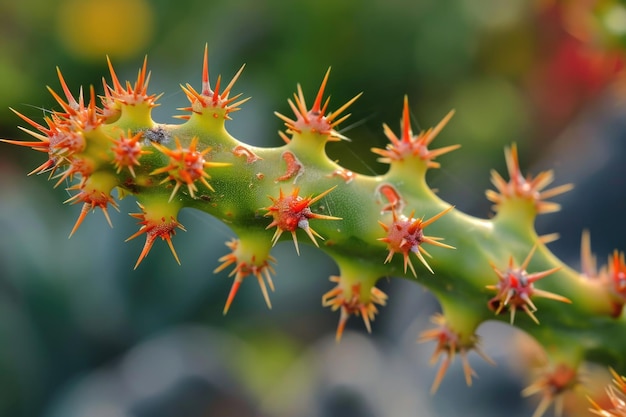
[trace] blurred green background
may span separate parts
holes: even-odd
[[[167,124],[187,101],[178,84],[200,85],[202,50],[208,42],[211,73],[229,79],[244,62],[247,67],[234,90],[252,98],[226,127],[239,139],[260,146],[279,146],[282,123],[272,112],[290,113],[286,102],[299,82],[310,97],[330,65],[332,69],[328,90],[336,107],[363,90],[341,132],[353,141],[329,144],[329,155],[354,171],[372,175],[386,170],[368,149],[385,146],[381,123],[397,128],[404,94],[409,96],[415,124],[423,129],[435,124],[453,107],[457,113],[437,141],[439,146],[460,142],[463,148],[442,158],[442,168],[428,177],[430,185],[459,209],[483,217],[491,215],[485,195],[491,167],[504,172],[503,146],[518,142],[524,168],[534,173],[554,166],[558,183],[575,182],[578,188],[562,198],[563,212],[540,218],[538,231],[561,233],[553,251],[575,267],[581,229],[589,228],[600,260],[615,247],[624,248],[624,118],[621,43],[626,32],[626,9],[620,1],[478,0],[268,1],[28,0],[0,3],[0,138],[26,138],[16,126],[22,123],[9,106],[37,121],[57,105],[44,87],[60,90],[54,67],[59,66],[73,92],[93,84],[101,94],[103,75],[108,79],[105,55],[111,58],[121,79],[134,79],[146,53],[151,71],[150,92],[163,94],[153,118]],[[427,394],[435,369],[427,365],[433,346],[414,343],[438,305],[422,288],[400,280],[380,281],[390,300],[375,322],[369,337],[357,318],[350,321],[342,343],[333,342],[337,315],[320,307],[320,296],[332,286],[326,279],[337,270],[328,257],[308,246],[297,259],[291,245],[279,245],[274,253],[278,260],[274,309],[268,312],[256,285],[246,281],[227,317],[220,314],[231,283],[226,274],[212,275],[232,233],[227,227],[200,213],[185,210],[179,219],[188,231],[174,238],[183,266],[175,265],[166,246],[158,244],[138,270],[131,270],[143,242],[123,242],[137,227],[126,213],[137,211],[132,202],[123,200],[111,231],[100,213],[88,217],[72,240],[66,238],[81,208],[62,204],[69,196],[62,186],[54,191],[44,175],[28,178],[24,175],[46,160],[41,154],[2,144],[0,154],[0,416],[12,417],[397,416],[529,416],[536,403],[518,397],[529,376],[518,369],[523,356],[514,343],[503,343],[502,333],[520,336],[498,323],[480,328],[488,353],[498,361],[498,368],[484,366],[476,356],[470,358],[480,377],[471,389],[464,386],[458,364],[452,366],[437,396]]]

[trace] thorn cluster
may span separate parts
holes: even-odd
[[[134,179],[135,176],[134,166],[140,166],[140,159],[142,155],[149,154],[152,152],[143,149],[140,141],[143,135],[143,132],[138,132],[134,137],[129,130],[126,135],[122,134],[119,138],[113,139],[112,153],[113,151],[113,158],[112,162],[115,167],[118,174],[126,167]]]
[[[197,150],[198,137],[193,137],[188,148],[183,148],[178,138],[175,138],[176,149],[171,149],[157,143],[153,143],[154,147],[169,158],[169,164],[165,166],[152,171],[150,175],[156,175],[166,173],[166,177],[161,183],[165,183],[173,180],[175,184],[169,199],[171,201],[181,186],[181,185],[186,184],[190,197],[195,198],[195,192],[198,191],[196,181],[200,181],[208,190],[215,191],[207,180],[211,177],[205,170],[210,167],[220,167],[231,165],[227,163],[209,162],[203,157],[212,149],[208,147],[201,151]]]
[[[423,131],[418,135],[414,135],[412,129],[410,120],[408,99],[406,95],[404,101],[403,114],[401,122],[401,138],[397,137],[387,124],[383,124],[384,133],[390,141],[385,149],[374,148],[370,149],[375,153],[381,156],[378,160],[383,163],[390,163],[416,157],[427,162],[428,168],[437,168],[441,165],[433,160],[436,158],[451,151],[458,149],[460,145],[453,145],[429,151],[428,147],[449,121],[454,114],[454,111],[450,111],[439,123],[436,127]]]
[[[626,263],[624,253],[614,249],[612,256],[609,256],[607,263],[598,271],[596,258],[591,249],[590,236],[589,232],[585,230],[582,235],[581,242],[581,273],[585,278],[599,281],[603,283],[615,297],[613,297],[613,307],[614,309],[613,316],[617,317],[621,314],[623,307],[626,302]]]
[[[392,224],[388,224],[378,221],[387,234],[384,238],[377,239],[386,243],[389,251],[385,264],[391,261],[395,253],[402,253],[404,260],[404,272],[406,273],[408,266],[415,277],[417,276],[415,269],[410,259],[410,253],[414,253],[426,268],[433,274],[433,270],[422,255],[431,256],[421,245],[425,243],[445,248],[454,249],[454,247],[440,242],[443,238],[424,235],[423,229],[453,209],[452,205],[429,219],[424,221],[423,218],[414,219],[414,211],[408,218],[403,215],[398,216],[395,210],[392,210]]]
[[[352,315],[360,315],[368,332],[371,333],[371,323],[378,312],[376,305],[385,306],[388,297],[385,293],[372,285],[368,295],[362,296],[362,284],[359,282],[352,285],[347,289],[342,285],[342,278],[339,276],[331,276],[329,281],[337,283],[336,287],[325,293],[322,297],[322,305],[325,307],[330,307],[332,311],[340,310],[340,317],[336,333],[336,339],[338,342],[341,338],[348,318]]]
[[[70,233],[69,237],[72,237],[78,229],[89,212],[93,211],[97,208],[101,209],[110,227],[112,227],[112,223],[108,211],[109,203],[115,210],[119,211],[118,205],[115,200],[110,194],[88,186],[84,183],[80,183],[68,188],[68,190],[79,190],[79,192],[64,202],[75,204],[83,202],[83,205],[81,211]]]
[[[289,99],[288,102],[296,118],[292,119],[275,111],[275,115],[284,121],[287,128],[287,134],[300,133],[304,131],[308,131],[326,136],[328,141],[338,141],[345,138],[338,132],[334,128],[347,119],[351,115],[338,116],[342,113],[359,98],[361,94],[358,94],[334,112],[327,113],[330,97],[327,98],[322,105],[324,92],[330,72],[330,67],[326,73],[317,94],[316,98],[312,107],[308,109],[301,86],[297,84],[297,94],[294,94],[294,100]],[[283,132],[278,133],[284,141],[289,143],[291,139]]]
[[[559,416],[562,415],[563,405],[563,394],[573,390],[580,382],[576,370],[565,364],[559,364],[552,370],[544,374],[536,381],[522,391],[522,396],[526,397],[541,393],[542,397],[532,417],[542,417],[553,402],[555,407],[555,415]]]
[[[208,45],[205,45],[202,76],[202,85],[201,92],[196,91],[189,83],[181,87],[190,102],[191,106],[179,109],[197,114],[203,114],[207,109],[214,112],[210,114],[215,118],[221,117],[225,119],[231,119],[227,114],[240,110],[239,106],[249,100],[249,97],[238,101],[242,94],[238,94],[232,97],[229,97],[231,90],[243,71],[245,65],[241,67],[223,91],[220,91],[221,85],[221,74],[217,79],[215,86],[212,88],[209,80],[208,57]],[[177,116],[177,118],[186,120],[190,119],[190,115]]]
[[[540,324],[534,313],[538,310],[532,300],[533,296],[546,298],[567,303],[572,303],[566,297],[533,287],[535,282],[559,270],[560,266],[545,271],[529,274],[526,269],[536,249],[535,244],[524,261],[519,267],[515,267],[513,257],[510,257],[508,266],[505,271],[500,271],[494,264],[490,264],[498,276],[498,283],[494,285],[490,285],[486,286],[487,289],[498,292],[487,304],[498,315],[507,307],[510,311],[510,323],[514,324],[515,314],[518,308],[521,308],[536,324]]]
[[[276,263],[275,258],[269,255],[263,259],[259,259],[256,255],[252,255],[249,260],[244,260],[238,252],[240,240],[236,239],[232,239],[224,244],[233,252],[219,258],[219,262],[223,262],[213,272],[218,273],[234,263],[235,266],[228,276],[230,277],[234,276],[234,281],[224,307],[223,314],[227,313],[237,293],[244,278],[251,275],[257,279],[267,306],[271,309],[271,304],[267,289],[267,286],[274,292],[274,286],[272,276],[275,272],[272,264]],[[266,287],[265,281],[267,281]]]
[[[140,229],[125,241],[131,240],[143,234],[146,234],[146,240],[143,248],[134,267],[135,270],[148,254],[157,238],[160,238],[166,241],[177,263],[180,265],[180,260],[175,250],[171,239],[176,233],[176,229],[186,231],[184,227],[178,222],[174,216],[167,218],[165,216],[153,218],[154,217],[146,207],[138,203],[142,213],[130,213],[131,216],[139,220]]]
[[[299,194],[299,188],[295,187],[291,195],[285,195],[280,188],[278,198],[269,197],[273,204],[264,209],[268,211],[265,216],[272,217],[273,221],[266,227],[266,230],[276,226],[276,230],[272,238],[272,245],[276,244],[283,232],[290,232],[292,236],[296,251],[299,256],[299,249],[296,231],[299,228],[304,230],[314,244],[318,246],[315,236],[323,240],[325,239],[309,226],[309,220],[313,219],[328,220],[341,220],[341,218],[327,215],[318,214],[311,211],[310,206],[318,201],[337,187],[335,186],[314,197],[301,197]]]
[[[494,203],[494,210],[498,211],[499,207],[506,201],[514,199],[520,199],[527,200],[533,203],[537,214],[555,212],[560,210],[560,205],[556,203],[545,201],[545,200],[566,192],[573,188],[573,184],[566,184],[542,191],[546,187],[553,182],[553,171],[551,170],[541,172],[535,177],[530,176],[524,177],[521,173],[518,156],[517,146],[514,144],[509,148],[505,148],[505,155],[506,163],[509,175],[509,182],[505,181],[497,171],[491,170],[491,181],[498,191],[487,190],[486,195],[489,200]]]
[[[137,78],[133,86],[128,80],[125,85],[120,82],[116,74],[110,59],[107,56],[107,62],[109,69],[111,78],[112,86],[109,86],[103,77],[104,96],[101,99],[103,106],[102,112],[103,116],[109,119],[113,116],[119,114],[122,105],[135,106],[143,104],[150,108],[157,107],[156,101],[163,95],[148,94],[147,91],[150,78],[150,74],[147,70],[147,57],[145,57],[142,67],[138,72]]]
[[[472,335],[468,340],[462,340],[460,334],[452,330],[448,325],[444,316],[440,314],[436,314],[430,319],[437,327],[422,332],[418,339],[418,343],[433,341],[437,343],[435,350],[431,358],[431,365],[433,365],[438,361],[440,356],[444,355],[432,385],[431,388],[431,393],[435,394],[448,368],[453,361],[458,352],[461,357],[466,384],[472,386],[472,377],[477,376],[471,367],[467,356],[469,351],[473,350],[489,364],[494,365],[496,363],[479,348],[479,339],[477,335]]]
[[[82,88],[77,100],[71,93],[60,72],[57,68],[58,74],[66,99],[61,98],[53,89],[47,88],[62,108],[62,111],[54,111],[44,119],[47,126],[43,126],[24,115],[12,109],[21,119],[40,132],[36,132],[23,127],[19,128],[39,141],[20,141],[3,139],[2,141],[11,144],[28,147],[48,154],[48,160],[28,174],[50,172],[50,179],[61,166],[68,166],[69,174],[62,173],[64,179],[80,171],[71,165],[85,149],[87,145],[85,136],[86,132],[97,128],[103,122],[95,105],[95,91],[90,87],[90,97],[88,105],[84,102]]]
[[[626,417],[626,378],[620,375],[615,370],[610,369],[611,374],[613,377],[613,385],[608,386],[606,390],[607,395],[610,402],[610,409],[604,408],[596,402],[590,399],[589,399],[593,407],[594,408],[589,410],[595,415],[603,417]]]

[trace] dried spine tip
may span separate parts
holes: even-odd
[[[451,206],[425,221],[421,218],[417,219],[413,218],[414,211],[408,218],[403,215],[398,216],[395,210],[392,210],[392,220],[391,224],[387,224],[380,221],[378,222],[388,235],[383,238],[379,238],[378,240],[385,242],[389,251],[384,263],[387,263],[391,261],[395,253],[402,253],[404,262],[404,272],[406,273],[408,266],[415,277],[417,276],[415,269],[410,259],[410,253],[414,253],[426,268],[432,273],[434,273],[432,269],[425,259],[423,255],[430,257],[432,256],[423,248],[422,244],[426,243],[437,246],[450,249],[455,249],[454,247],[440,242],[443,238],[424,235],[423,229],[453,209],[455,207]]]
[[[336,287],[325,293],[322,297],[322,305],[325,307],[330,307],[332,311],[340,310],[340,317],[336,333],[336,340],[340,342],[348,318],[352,315],[360,315],[368,332],[371,333],[371,323],[378,312],[376,305],[385,306],[388,297],[384,292],[373,286],[371,288],[369,294],[363,296],[362,291],[362,283],[358,282],[347,287],[347,290],[342,283],[342,277],[338,276],[331,276],[329,281],[337,283]]]
[[[207,180],[211,177],[205,170],[210,167],[220,167],[229,166],[229,163],[209,162],[203,157],[212,149],[208,147],[202,151],[197,151],[198,137],[193,137],[188,148],[183,148],[178,138],[175,138],[176,149],[171,149],[153,142],[153,146],[162,153],[169,157],[169,164],[165,166],[152,171],[150,175],[157,175],[166,173],[167,177],[160,183],[162,184],[173,180],[175,184],[169,199],[171,201],[181,186],[181,185],[186,184],[190,197],[195,199],[195,192],[198,191],[196,181],[200,181],[209,191],[215,191]]]
[[[505,181],[497,171],[491,170],[491,181],[498,191],[487,190],[486,193],[487,198],[494,203],[494,210],[498,211],[505,202],[514,199],[521,199],[529,201],[533,203],[537,214],[560,211],[560,205],[556,203],[545,201],[545,200],[566,192],[573,188],[573,184],[565,184],[548,190],[542,191],[546,186],[553,182],[553,174],[552,170],[540,172],[537,176],[533,177],[529,175],[525,177],[521,174],[516,143],[509,148],[505,148],[505,155],[506,163],[509,175],[509,182]]]
[[[332,216],[313,213],[310,207],[338,186],[334,186],[315,197],[303,197],[299,196],[299,187],[295,187],[291,195],[284,195],[281,187],[278,198],[268,196],[272,201],[273,205],[264,209],[268,211],[264,216],[273,217],[273,221],[266,227],[266,230],[276,226],[276,230],[272,238],[272,245],[276,244],[283,232],[287,231],[291,233],[296,250],[299,256],[299,249],[296,231],[299,228],[304,230],[314,244],[319,247],[315,237],[325,239],[309,226],[309,220],[313,219],[326,220],[341,220],[341,218]]]
[[[486,285],[487,290],[497,291],[497,293],[488,303],[489,308],[494,309],[496,315],[500,314],[505,308],[509,308],[510,312],[510,323],[514,324],[515,314],[518,308],[521,308],[536,324],[540,324],[534,313],[538,310],[532,300],[533,296],[546,298],[567,303],[572,303],[569,299],[557,294],[535,288],[533,284],[537,281],[561,269],[559,266],[545,271],[529,274],[526,269],[537,247],[536,244],[530,251],[524,262],[519,267],[515,268],[513,257],[510,257],[507,269],[501,272],[493,263],[491,265],[498,276],[498,283],[494,285]]]
[[[470,350],[474,350],[478,355],[491,365],[495,365],[494,361],[482,351],[478,345],[479,339],[477,335],[473,335],[465,340],[462,339],[460,334],[452,330],[448,325],[444,316],[440,314],[436,314],[430,319],[437,327],[429,330],[423,331],[418,338],[418,343],[423,343],[431,341],[436,341],[437,345],[430,361],[432,365],[436,363],[441,355],[444,355],[432,385],[430,394],[434,394],[438,389],[449,366],[453,361],[456,354],[459,353],[461,357],[466,384],[472,386],[472,377],[476,376],[474,370],[470,367],[467,355]]]
[[[213,272],[218,273],[231,265],[235,264],[235,266],[229,274],[229,277],[234,276],[234,281],[230,291],[223,310],[223,314],[226,315],[234,299],[244,278],[251,275],[256,277],[268,308],[272,308],[267,288],[267,286],[274,292],[274,286],[272,276],[275,272],[272,264],[276,263],[275,258],[270,255],[262,256],[250,252],[242,247],[240,240],[236,239],[232,239],[224,244],[233,252],[219,258],[219,262],[223,262]],[[266,287],[265,281],[267,281]]]

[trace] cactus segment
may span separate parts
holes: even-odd
[[[322,305],[340,313],[335,338],[340,341],[350,315],[360,316],[368,333],[380,307],[387,304],[387,295],[375,286],[380,277],[397,276],[425,285],[439,300],[444,314],[432,318],[436,327],[420,333],[419,342],[437,342],[431,362],[441,361],[430,391],[436,392],[456,354],[461,356],[465,381],[470,386],[475,375],[467,357],[472,350],[489,363],[494,363],[480,348],[476,328],[487,320],[503,321],[524,330],[546,347],[551,363],[558,365],[523,392],[544,394],[534,417],[544,413],[554,403],[558,410],[561,394],[584,382],[578,376],[580,364],[586,360],[626,371],[626,337],[623,307],[626,302],[626,263],[623,252],[614,250],[606,265],[598,269],[587,231],[581,241],[581,273],[568,267],[546,248],[557,234],[538,236],[533,223],[538,214],[555,212],[561,207],[551,199],[573,188],[571,183],[549,188],[554,178],[552,171],[522,176],[516,144],[504,150],[509,180],[493,170],[490,178],[495,189],[485,191],[497,214],[485,220],[462,213],[435,193],[426,181],[426,170],[440,167],[439,157],[459,148],[460,144],[429,149],[455,112],[450,112],[432,128],[413,134],[408,97],[404,98],[398,135],[385,123],[382,132],[387,139],[386,147],[371,149],[390,169],[382,175],[365,175],[348,170],[326,156],[325,144],[346,138],[336,130],[360,93],[332,112],[326,92],[330,71],[326,72],[310,109],[300,85],[288,103],[295,116],[276,113],[287,128],[279,133],[285,144],[278,147],[258,148],[240,141],[227,132],[225,124],[247,99],[232,91],[244,68],[240,68],[225,88],[219,75],[212,86],[208,73],[208,46],[204,48],[201,89],[180,85],[189,101],[179,124],[156,123],[150,114],[160,96],[147,92],[150,76],[145,58],[135,81],[121,82],[107,57],[111,82],[104,80],[100,108],[93,86],[73,96],[59,69],[60,94],[49,88],[60,109],[51,112],[39,123],[11,108],[27,127],[20,127],[30,140],[0,139],[4,143],[26,147],[45,154],[47,159],[29,174],[47,174],[56,187],[68,183],[69,202],[83,205],[69,236],[75,233],[90,211],[100,208],[110,225],[109,208],[117,209],[120,197],[131,196],[137,200],[141,212],[129,214],[138,221],[139,229],[126,240],[145,235],[145,242],[134,266],[137,270],[159,237],[167,243],[177,263],[181,263],[172,241],[177,230],[185,230],[178,220],[180,209],[193,208],[225,222],[238,236],[225,244],[231,252],[218,258],[216,273],[226,270],[233,281],[222,312],[227,314],[245,278],[255,277],[268,308],[272,308],[269,292],[274,290],[275,261],[271,249],[289,233],[299,256],[298,228],[305,232],[310,243],[332,257],[341,272],[329,279],[335,285],[322,296]],[[592,412],[603,417],[624,416],[625,379],[616,376],[616,387],[608,389],[613,409],[592,402]],[[412,262],[412,253],[435,278],[423,278]],[[519,309],[531,318],[514,320]],[[542,326],[535,315],[540,307]]]

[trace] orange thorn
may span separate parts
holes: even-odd
[[[320,115],[321,117],[324,114],[320,114],[321,110],[321,105],[325,88],[328,80],[331,68],[329,67],[324,77],[317,94],[315,101],[311,110],[312,113],[316,113]]]
[[[72,237],[73,235],[78,229],[82,223],[89,211],[92,207],[92,205],[88,203],[84,203],[78,218],[74,225],[68,237],[68,239]]]
[[[239,280],[236,278],[232,286],[225,304],[223,311],[223,315],[227,314],[232,303],[239,289],[241,284],[241,280]]]
[[[155,235],[148,233],[146,235],[146,241],[143,248],[133,269],[136,270],[137,268],[150,251],[153,245],[156,238],[156,235]],[[137,236],[137,234],[136,234],[127,239],[132,239],[132,238]],[[137,233],[143,233],[143,230],[141,230]]]

